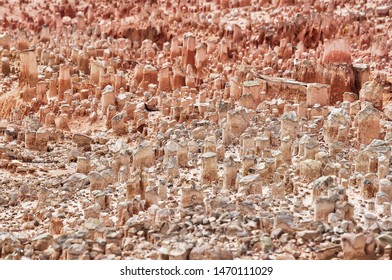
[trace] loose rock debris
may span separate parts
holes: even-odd
[[[47,1],[26,0],[22,1],[0,0],[0,259],[172,259],[392,259],[392,182],[391,163],[392,127],[391,56],[392,2],[388,0],[359,1],[321,0],[201,0],[99,1],[75,0]]]

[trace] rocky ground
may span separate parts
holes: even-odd
[[[392,144],[392,2],[388,0],[359,1],[319,0],[218,0],[94,1],[90,0],[30,1],[0,0],[0,259],[356,259],[392,259],[392,174],[391,170]]]

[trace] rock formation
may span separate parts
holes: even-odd
[[[391,166],[392,124],[392,6],[390,1],[338,1],[191,0],[115,1],[101,0],[21,1],[1,0],[0,5],[0,259],[93,260],[106,259],[255,259],[392,259],[392,170]]]

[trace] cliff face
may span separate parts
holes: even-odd
[[[354,68],[352,64],[351,49],[349,39],[332,39],[325,42],[319,53],[319,59],[301,63],[294,68],[292,74],[294,79],[301,81],[327,84],[331,86],[331,101],[333,104],[339,101],[343,101],[343,93],[348,92],[358,93],[359,90],[356,86],[356,78]]]
[[[0,119],[5,119],[3,120],[10,118],[12,113],[15,109],[15,108],[19,108],[20,104],[22,103],[20,99],[15,93],[8,93],[10,94],[5,94],[0,96]]]
[[[338,101],[343,101],[343,93],[348,92],[358,93],[359,89],[356,88],[355,83],[355,74],[353,66],[350,64],[339,64],[335,63],[325,64],[317,63],[319,64],[304,63],[304,64],[297,66],[293,69],[292,78],[296,80],[308,83],[318,83],[327,84],[331,86],[331,103],[335,103]]]

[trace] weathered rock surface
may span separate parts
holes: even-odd
[[[52,260],[123,259],[199,260],[206,259],[391,259],[392,146],[392,41],[391,36],[392,22],[390,1],[277,1],[139,0],[111,1],[104,0],[24,1],[1,0],[0,5],[0,259],[48,259]]]

